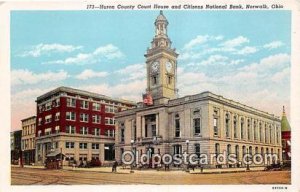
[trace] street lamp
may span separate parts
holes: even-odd
[[[134,141],[132,138],[131,143],[131,150],[133,154],[134,152],[133,151],[133,147]],[[131,164],[131,168],[130,173],[134,173],[133,168],[133,164],[134,160]],[[133,158],[134,158],[134,157],[133,156]]]
[[[186,149],[188,155],[189,151],[188,153],[189,140],[186,140],[187,150]]]
[[[249,156],[249,149],[247,147],[247,161],[246,170],[249,171],[250,171],[249,162],[249,158],[248,160]]]

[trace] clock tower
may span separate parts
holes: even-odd
[[[167,100],[177,98],[176,80],[177,82],[177,59],[178,55],[175,49],[171,47],[172,43],[167,34],[168,21],[161,10],[155,22],[155,35],[151,43],[151,47],[147,51],[145,55],[146,59],[147,79],[147,91],[151,94],[155,104],[165,103]]]

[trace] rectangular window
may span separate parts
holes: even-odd
[[[106,117],[105,120],[105,124],[108,125],[114,125],[115,123],[115,119],[114,118],[110,118]]]
[[[93,103],[92,106],[93,106],[93,110],[96,111],[100,111],[100,103]]]
[[[73,149],[74,147],[74,142],[66,142],[65,145],[66,148],[69,149]]]
[[[47,128],[46,130],[45,128],[45,135],[50,135],[51,133],[51,128]]]
[[[218,136],[219,135],[218,130],[218,118],[216,117],[214,117],[213,122],[214,136]]]
[[[152,125],[151,126],[152,137],[156,136],[156,125],[154,124]]]
[[[41,125],[42,123],[42,118],[39,118],[38,121],[38,125]]]
[[[76,120],[76,116],[75,112],[66,112],[66,120],[75,121]]]
[[[80,116],[80,121],[83,122],[88,122],[88,114],[81,113]]]
[[[67,107],[76,107],[76,99],[72,98],[67,98]]]
[[[98,124],[100,123],[101,119],[100,115],[93,115],[92,118],[92,122]]]
[[[55,106],[58,107],[60,106],[60,98],[58,98],[53,102],[55,102]]]
[[[194,118],[193,121],[194,133],[195,135],[199,135],[201,130],[200,123],[200,118]]]
[[[121,129],[121,142],[124,142],[124,138],[125,134],[124,135],[125,131],[124,129],[125,128]]]
[[[234,129],[234,138],[237,138],[237,121],[235,119],[233,123]]]
[[[59,121],[60,117],[60,112],[57,112],[55,115],[55,121]]]
[[[173,149],[174,154],[181,154],[182,152],[182,146],[180,145],[175,145],[174,144]]]
[[[38,137],[42,136],[41,135],[41,130],[39,130],[38,133]]]
[[[178,118],[176,119],[175,120],[175,137],[180,137],[180,119]]]
[[[96,136],[100,136],[100,128],[95,128],[94,131],[94,135]]]
[[[49,102],[45,104],[46,110],[47,111],[51,109],[51,102]]]
[[[99,149],[99,144],[97,143],[92,143],[92,149]]]
[[[117,108],[112,106],[107,106],[106,104],[105,108],[105,112],[108,113],[113,113],[117,112]]]
[[[55,132],[56,134],[60,132],[60,126],[56,126],[55,128]]]
[[[79,148],[82,149],[87,149],[87,143],[79,143]]]
[[[195,153],[199,159],[200,155],[200,144],[196,143],[198,144],[195,144],[194,148],[195,146]]]
[[[88,128],[86,127],[81,127],[80,130],[80,134],[85,135],[89,134],[88,133]]]
[[[70,126],[66,126],[66,133],[73,134],[75,134],[75,126],[68,125]]]
[[[52,121],[52,115],[47,115],[45,118],[45,124],[53,122]]]
[[[88,109],[89,107],[89,102],[84,100],[82,101],[81,102],[81,109]]]

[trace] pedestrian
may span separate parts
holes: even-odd
[[[117,172],[117,165],[118,165],[117,161],[115,161],[112,166],[112,172]]]

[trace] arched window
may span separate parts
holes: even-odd
[[[175,116],[175,137],[180,137],[181,133],[180,135],[181,132],[180,127],[180,117],[178,113],[176,113]]]
[[[215,152],[217,158],[220,153],[220,147],[219,143],[216,143],[215,146]]]
[[[239,160],[239,146],[237,144],[235,147],[235,151],[236,159]]]
[[[227,155],[231,154],[231,145],[229,143],[227,146]]]
[[[234,125],[234,138],[237,138],[238,137],[237,128],[237,116],[234,116],[233,127]]]

